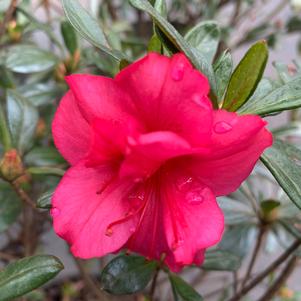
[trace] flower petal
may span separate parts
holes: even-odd
[[[130,209],[130,204],[126,199],[129,189],[130,184],[124,181],[117,181],[115,172],[108,166],[99,167],[98,169],[92,168],[86,168],[83,163],[79,164],[69,169],[64,176],[55,192],[52,202],[52,213],[55,232],[70,244],[72,253],[77,257],[86,258],[97,257],[102,256],[120,249],[126,242],[131,234],[131,229],[135,224],[135,218],[126,219],[121,223],[114,223],[119,220],[123,220],[125,216]]]
[[[273,138],[270,132],[264,128],[266,122],[259,117],[247,115],[243,116],[239,116],[235,113],[221,111],[215,113],[215,124],[226,121],[232,128],[225,126],[228,130],[223,133],[215,133],[213,136],[212,152],[210,156],[204,158],[196,157],[192,158],[190,162],[183,163],[186,169],[190,170],[191,174],[197,177],[217,195],[225,195],[235,191],[250,174],[260,156],[266,148],[272,145]]]
[[[86,119],[90,122],[97,118],[112,120],[126,120],[129,112],[133,113],[133,105],[126,92],[120,89],[113,79],[102,76],[83,74],[76,74],[65,77],[67,82],[74,94],[81,110]]]
[[[52,131],[55,145],[66,160],[71,164],[75,164],[85,156],[89,149],[90,139],[90,126],[83,117],[78,107],[73,94],[70,90],[62,99],[56,112],[52,125]]]
[[[207,145],[211,135],[212,119],[212,106],[210,101],[207,96],[209,92],[209,87],[208,80],[198,71],[194,69],[186,57],[182,54],[175,55],[171,58],[154,53],[150,53],[145,57],[121,71],[116,77],[116,81],[124,90],[128,92],[135,103],[139,116],[144,123],[147,131],[173,131],[188,141],[193,146]]]

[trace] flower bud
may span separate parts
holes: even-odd
[[[4,153],[4,155],[0,162],[0,174],[3,178],[4,179],[8,181],[12,181],[24,174],[24,169],[23,164],[21,158],[16,149],[12,149],[8,151]]]

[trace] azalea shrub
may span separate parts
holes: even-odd
[[[3,0],[0,4],[0,196],[0,300],[159,300],[193,301],[208,300],[300,300],[301,293],[290,287],[289,279],[298,270],[301,240],[301,164],[299,108],[301,104],[301,67],[296,57],[289,65],[275,61],[273,76],[268,78],[266,70],[271,48],[275,52],[284,39],[301,31],[301,1],[281,1],[274,3],[255,1],[166,1],[162,0],[90,1],[88,6],[78,0],[42,1],[37,4],[30,1]],[[237,62],[232,56],[238,49],[247,49]],[[244,21],[252,22],[257,21],[242,34]],[[291,46],[298,52],[301,44],[297,42]],[[271,9],[267,15],[259,16],[267,9]],[[285,11],[285,18],[277,19]]]

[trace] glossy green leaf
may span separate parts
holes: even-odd
[[[7,113],[8,123],[12,138],[13,143],[16,148],[22,153],[26,150],[31,147],[33,138],[38,120],[38,113],[36,108],[29,103],[28,99],[27,99],[16,92],[17,91],[9,90],[7,92]]]
[[[275,140],[272,147],[268,148],[265,152],[261,157],[261,160],[270,171],[273,175],[279,184],[287,194],[292,201],[301,209],[301,172],[300,174],[301,166],[301,150],[293,146],[283,142],[279,140]]]
[[[206,252],[205,256],[205,260],[202,266],[202,268],[206,270],[221,271],[236,271],[241,265],[241,258],[238,256],[228,251],[222,250],[210,250]]]
[[[220,103],[221,99],[222,100],[225,93],[231,77],[233,65],[231,53],[226,50],[226,51],[222,53],[222,54],[214,64],[213,68],[214,68],[215,75],[217,88],[217,97]]]
[[[57,64],[58,60],[56,56],[50,52],[41,49],[35,46],[31,45],[23,45],[19,44],[21,45],[14,46],[10,48],[6,58],[6,68],[7,68],[14,72],[21,73],[30,73],[46,71],[52,69]]]
[[[218,47],[220,36],[220,29],[215,21],[205,21],[198,24],[190,30],[188,32],[185,37],[189,44],[195,48],[205,57],[206,57],[209,62],[212,62],[215,56]]]
[[[256,114],[264,116],[296,108],[301,107],[301,76],[296,78],[277,88],[272,89],[269,93],[262,97],[255,97],[251,99],[242,107],[237,111],[241,114]]]
[[[267,62],[268,56],[268,49],[265,41],[259,41],[250,48],[244,57],[240,62],[234,71],[231,77],[224,100],[223,104],[223,108],[229,111],[237,111],[250,97],[256,89],[257,86],[262,77]]]
[[[70,53],[71,54],[73,55],[78,48],[77,36],[73,28],[69,22],[67,21],[63,21],[61,24],[61,31],[64,41],[66,47]]]
[[[192,287],[182,279],[174,274],[170,274],[169,277],[173,292],[175,301],[199,301],[203,300],[203,299],[199,293]]]
[[[54,193],[54,190],[52,189],[44,193],[38,198],[37,203],[37,208],[46,209],[51,209],[51,200]]]
[[[118,51],[112,49],[108,42],[106,37],[97,20],[94,19],[80,4],[77,0],[62,0],[63,7],[66,15],[68,19],[72,25],[81,36],[95,46],[99,48],[119,61],[127,58],[123,54]]]
[[[6,267],[0,272],[0,301],[7,301],[12,300],[25,294],[37,288],[45,283],[54,277],[64,268],[61,262],[56,257],[47,255],[39,255],[25,258],[17,261],[10,264]]]
[[[216,91],[216,83],[214,74],[213,69],[211,65],[203,55],[196,49],[192,48],[189,44],[178,32],[153,6],[146,0],[129,0],[132,5],[137,8],[149,14],[153,19],[160,31],[158,34],[162,41],[169,50],[173,52],[183,52],[190,60],[194,66],[208,77],[212,91],[215,93]]]
[[[153,261],[148,261],[143,257],[134,255],[130,256],[125,255],[121,255],[112,260],[103,270],[101,276],[101,280],[102,288],[106,291],[112,294],[118,295],[123,294],[132,294],[136,292],[140,291],[146,287],[146,286],[152,278],[155,271],[157,267],[157,263]]]
[[[8,227],[16,221],[18,217],[21,212],[22,206],[22,204],[20,200],[11,187],[8,183],[0,182],[0,232],[1,232],[5,231]]]

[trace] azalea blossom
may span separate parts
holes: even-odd
[[[194,68],[183,54],[177,54],[170,58],[155,53],[151,53],[125,68],[113,79],[101,76],[82,74],[68,76],[66,80],[70,89],[61,101],[53,122],[53,137],[58,150],[71,165],[58,186],[53,197],[51,213],[56,233],[70,244],[72,253],[77,257],[86,258],[99,257],[123,249],[138,253],[150,259],[163,260],[172,270],[177,271],[186,265],[203,263],[205,249],[220,242],[224,227],[223,214],[216,201],[216,196],[226,195],[236,190],[249,175],[262,152],[272,144],[272,136],[266,128],[266,122],[258,116],[237,114],[223,110],[214,110],[208,96],[210,88],[207,78]]]

